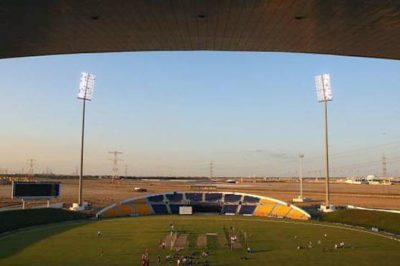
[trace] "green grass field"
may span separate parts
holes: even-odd
[[[330,225],[307,222],[297,222],[249,217],[213,216],[149,216],[151,217],[121,218],[97,221],[77,221],[46,225],[21,230],[0,238],[0,265],[139,265],[141,253],[148,248],[152,265],[157,265],[156,260],[157,255],[161,256],[163,265],[176,265],[176,262],[165,262],[165,256],[176,252],[158,247],[161,240],[169,233],[169,224],[173,222],[178,233],[187,237],[185,248],[180,254],[194,254],[197,265],[203,265],[206,260],[211,265],[367,265],[397,265],[400,260],[400,242],[367,232]],[[242,248],[231,249],[223,243],[232,227],[239,237]],[[198,256],[203,250],[197,243],[198,236],[212,233],[206,237],[209,254],[206,258]],[[246,253],[243,235],[247,235],[247,243],[256,252]],[[334,249],[334,244],[344,241],[347,247],[343,249]],[[101,231],[102,235],[98,238],[97,231]],[[312,248],[306,247],[311,240]],[[303,249],[297,250],[297,246],[303,246]],[[247,256],[247,260],[240,259]],[[317,244],[319,239],[322,244]]]
[[[324,214],[322,218],[323,221],[341,223],[358,226],[362,226],[366,228],[376,227],[382,230],[396,234],[400,234],[400,214],[394,213],[383,212],[362,210],[355,210],[349,209],[347,210],[340,210],[333,212]]]

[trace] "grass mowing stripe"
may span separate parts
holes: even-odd
[[[271,223],[281,223],[292,224],[311,225],[330,228],[334,228],[347,230],[365,233],[381,237],[392,240],[398,241],[392,237],[376,232],[372,232],[365,229],[355,228],[350,225],[338,224],[329,224],[329,222],[317,222],[309,221],[311,222],[294,221],[282,220],[278,220],[267,218],[261,219],[259,218],[249,217],[246,219],[235,217],[235,220],[246,221],[251,221]],[[169,215],[165,217],[171,217],[171,219],[174,217],[181,217],[178,219],[185,220],[191,220],[190,217],[173,215]],[[201,216],[195,216],[197,220],[205,220],[209,221],[211,219],[204,218]],[[122,218],[110,218],[112,219],[101,220],[104,221],[112,221],[117,220]],[[233,218],[223,217],[222,220],[227,221],[231,221]],[[150,217],[156,217],[154,216],[147,216]],[[220,215],[216,217],[221,217]]]

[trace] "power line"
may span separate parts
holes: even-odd
[[[383,154],[382,159],[382,177],[387,177],[387,165],[386,158],[385,154]]]
[[[209,174],[211,180],[213,177],[213,161],[210,161],[210,168],[209,166],[210,176]]]
[[[336,152],[332,152],[332,155],[330,155],[331,158],[335,158],[336,159],[344,157],[353,156],[354,153],[358,153],[363,152],[364,155],[366,150],[367,151],[375,152],[379,149],[385,149],[385,151],[391,148],[397,151],[397,147],[400,145],[400,141],[393,141],[391,142],[390,142],[363,147],[352,149],[346,151]],[[320,159],[320,155],[311,155],[313,156],[309,156],[308,163],[313,163],[316,159]],[[288,161],[296,161],[297,159],[296,158],[292,158],[287,160]],[[387,146],[392,146],[390,147]]]
[[[116,151],[110,151],[109,153],[113,155],[113,159],[111,159],[113,162],[112,175],[112,179],[114,180],[119,178],[119,173],[118,162],[123,160],[117,157],[121,154],[123,153],[119,151],[114,150]]]
[[[34,174],[34,162],[37,160],[35,159],[31,158],[27,160],[29,164],[28,176],[29,178],[33,178]]]

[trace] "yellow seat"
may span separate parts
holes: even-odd
[[[147,202],[146,198],[140,198],[133,201],[133,202],[138,204],[141,203],[147,203]]]
[[[291,209],[290,207],[283,205],[277,205],[272,211],[271,216],[279,217],[281,218],[286,216]]]
[[[115,216],[115,212],[113,208],[111,208],[107,210],[100,215],[101,217],[106,218],[113,217]]]
[[[146,204],[138,204],[132,205],[133,212],[131,213],[134,215],[149,215],[153,213],[153,212],[149,204],[145,203]]]
[[[132,213],[132,209],[130,206],[124,205],[117,205],[112,208],[111,208],[104,212],[101,216],[104,217],[115,217],[128,216]]]
[[[270,212],[271,212],[275,205],[269,204],[267,205],[261,205],[257,206],[254,212],[254,216],[268,216]]]
[[[288,218],[293,219],[304,220],[308,220],[308,217],[304,215],[305,214],[297,210],[292,208],[290,212],[285,216]]]
[[[152,208],[151,207],[144,198],[140,198],[123,204],[131,208],[131,212],[130,215],[136,216],[153,214]]]
[[[261,205],[275,205],[276,203],[276,202],[266,199],[261,199],[260,202]]]

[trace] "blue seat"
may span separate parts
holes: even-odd
[[[155,214],[168,214],[168,210],[165,204],[151,204],[152,207]]]
[[[227,202],[237,202],[241,199],[241,195],[231,194],[225,194],[224,201]]]
[[[179,207],[183,205],[174,204],[170,204],[169,206],[171,211],[171,214],[179,214]]]
[[[222,213],[236,213],[237,209],[238,209],[238,205],[224,205],[222,209]]]
[[[205,200],[208,201],[217,201],[222,200],[222,193],[206,193],[205,196]]]
[[[260,198],[251,196],[244,196],[243,203],[258,203],[260,200]]]
[[[177,202],[182,201],[183,197],[183,194],[179,193],[176,193],[176,192],[172,194],[166,194],[166,198],[171,202]]]
[[[153,195],[155,196],[150,196],[148,197],[148,201],[153,202],[162,202],[164,198],[163,195]]]
[[[186,193],[186,199],[192,201],[198,201],[196,202],[202,201],[202,193]]]
[[[243,205],[240,207],[239,214],[244,215],[242,214],[248,215],[252,215],[256,207],[256,205]]]

